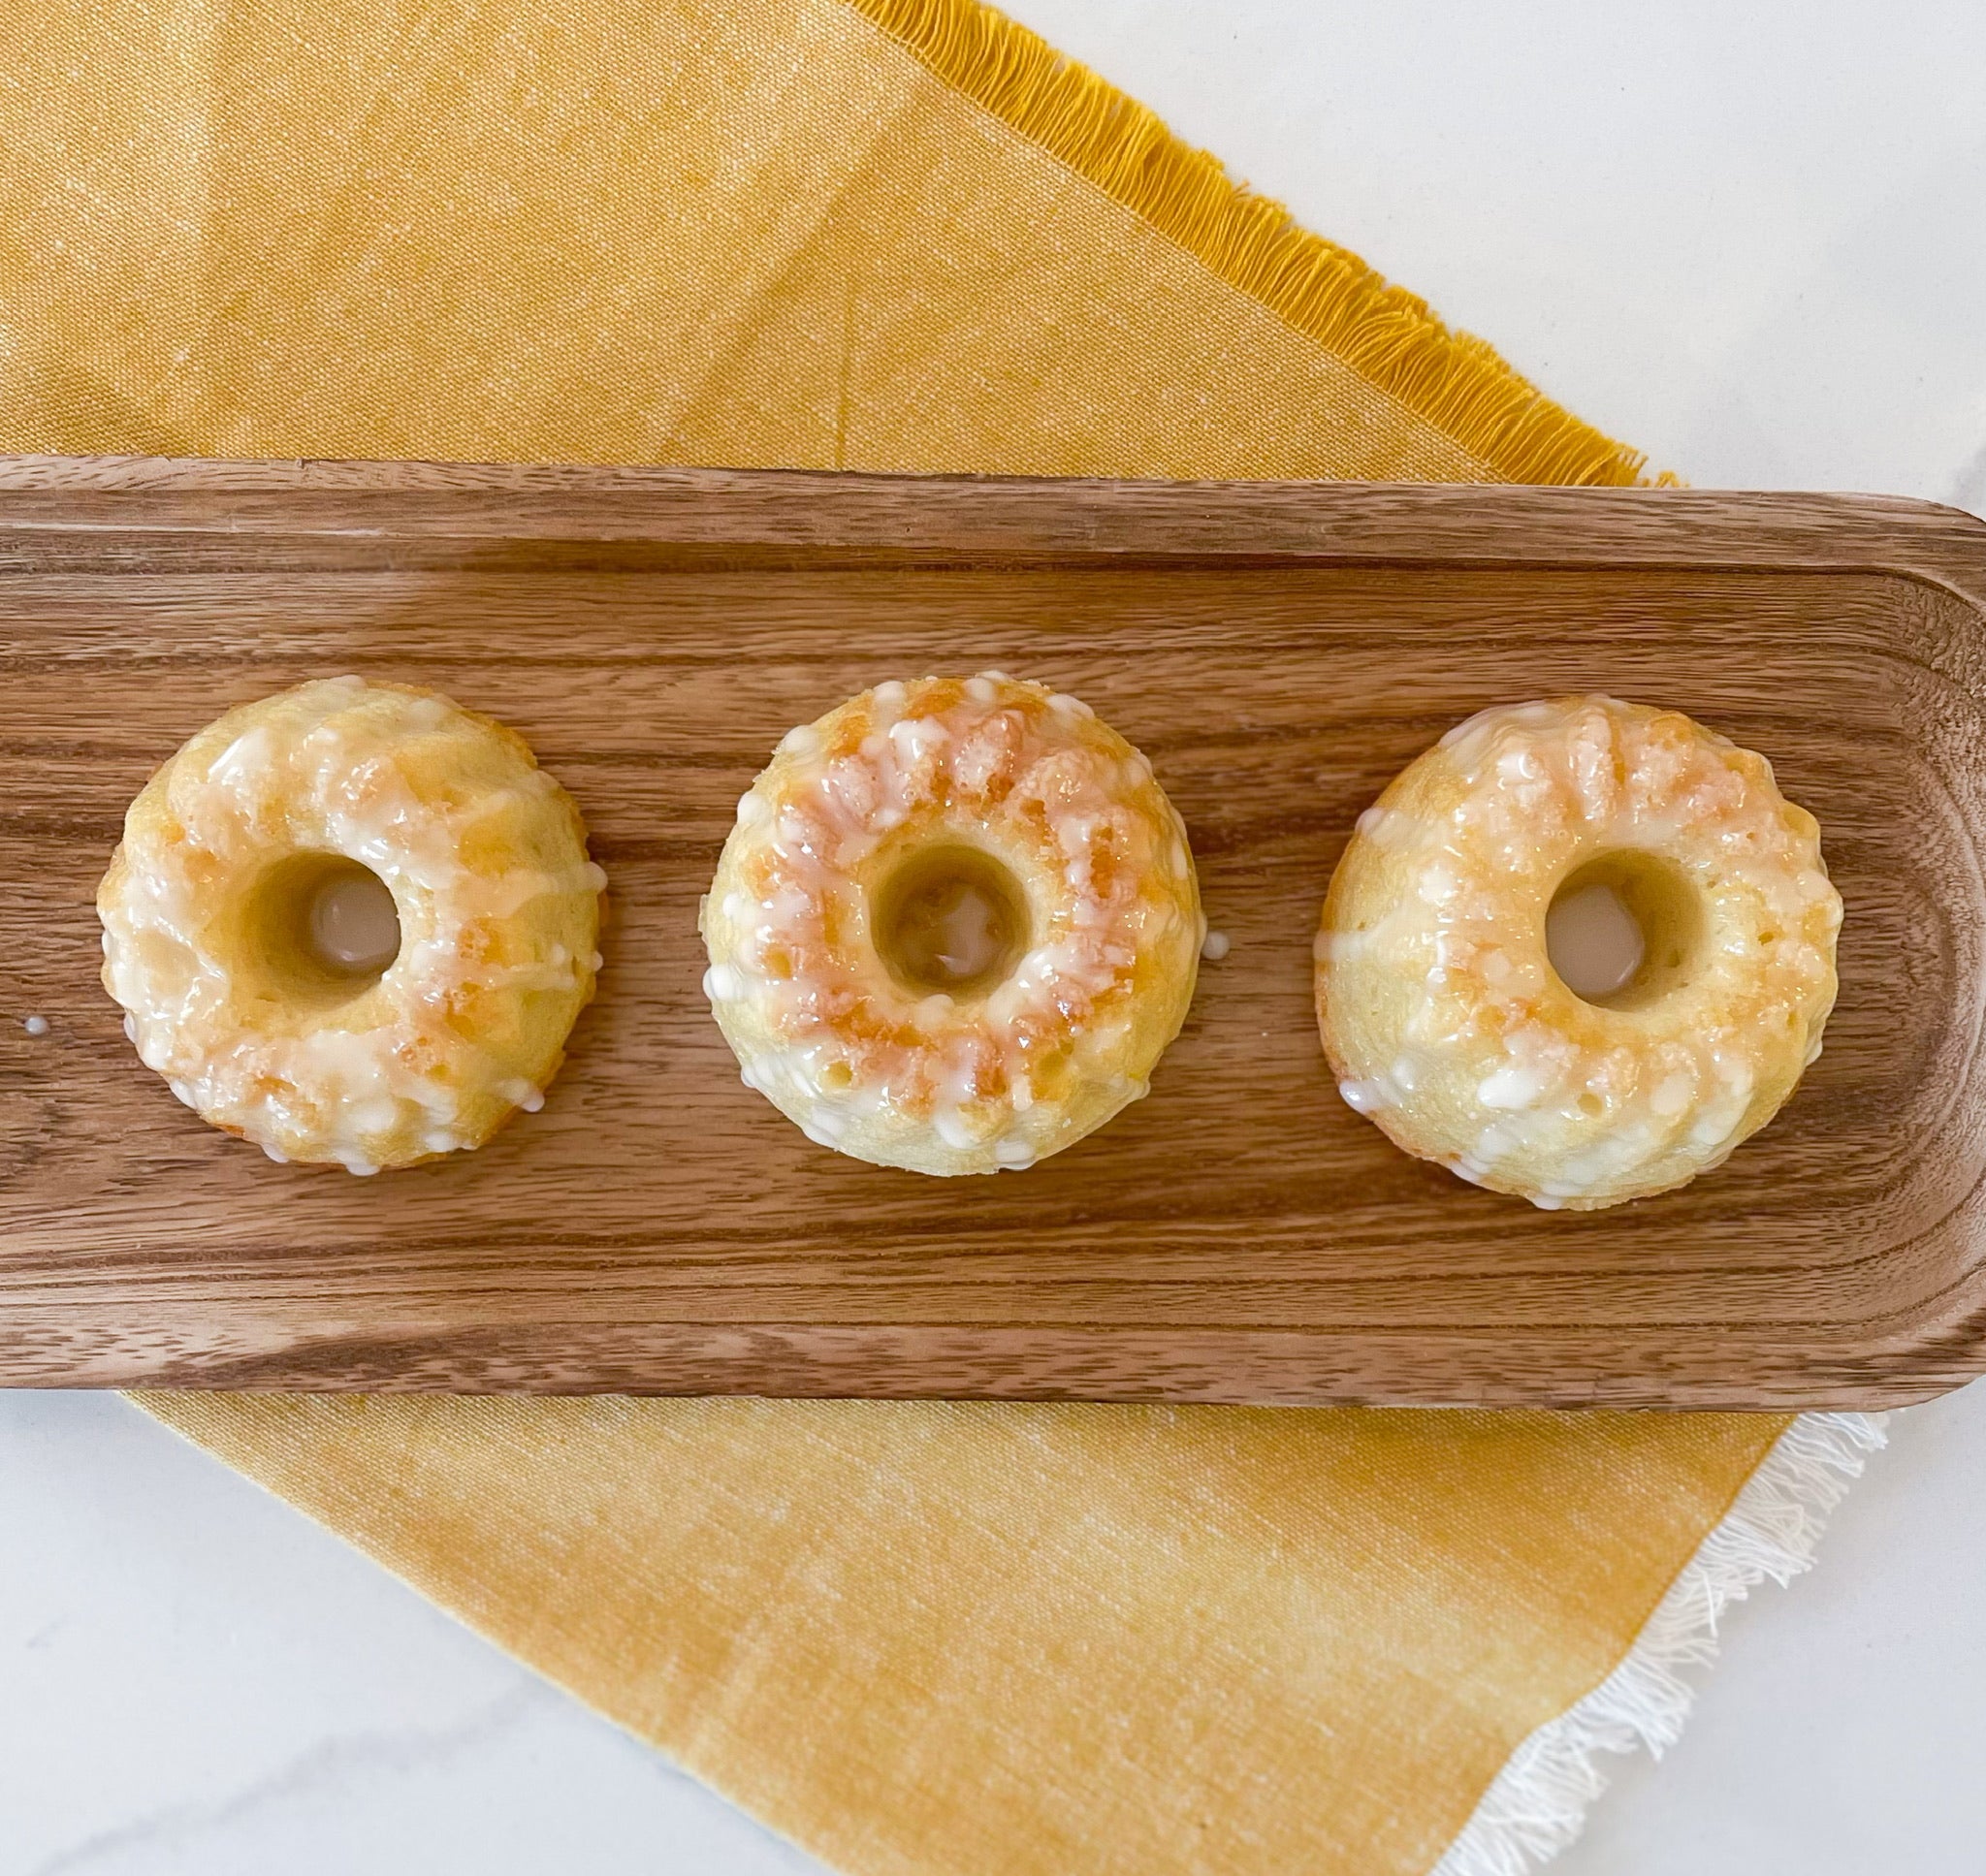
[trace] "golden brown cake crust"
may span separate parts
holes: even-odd
[[[282,1160],[341,1164],[362,1174],[480,1145],[517,1110],[540,1105],[574,1019],[593,993],[602,872],[590,861],[578,810],[515,732],[430,691],[347,678],[313,682],[232,711],[185,744],[136,797],[97,900],[105,935],[104,979],[142,1056],[202,1118]],[[376,981],[355,987],[318,980],[268,939],[268,904],[297,868],[327,860],[358,863],[392,892],[401,944]]]
[[[743,801],[701,914],[710,962],[705,990],[748,1080],[818,1141],[871,1161],[940,1174],[1020,1169],[1080,1138],[1139,1095],[1190,1004],[1204,929],[1186,832],[1143,757],[1075,698],[993,674],[881,684],[788,735]],[[984,856],[1018,883],[1027,931],[1009,971],[975,995],[934,993],[901,981],[878,949],[878,897],[906,865],[940,847]]]
[[[1590,696],[1493,708],[1459,725],[1401,773],[1361,819],[1329,885],[1317,944],[1316,996],[1323,1043],[1345,1098],[1409,1152],[1443,1162],[1463,1178],[1549,1208],[1591,1209],[1679,1186],[1718,1161],[1778,1110],[1816,1053],[1836,991],[1835,946],[1842,906],[1825,872],[1813,818],[1780,795],[1767,762],[1679,714]],[[1555,892],[1570,876],[1591,867],[1611,868],[1668,908],[1639,980],[1616,999],[1587,1002],[1562,982],[1545,951],[1545,918]]]

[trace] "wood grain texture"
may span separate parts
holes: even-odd
[[[395,464],[18,461],[0,465],[0,1379],[21,1384],[599,1390],[1724,1407],[1883,1406],[1926,1397],[1986,1369],[1986,1069],[1978,1047],[1986,988],[1986,526],[1955,512],[1888,498],[1324,485],[1144,485]],[[1721,1169],[1679,1192],[1598,1214],[1542,1214],[1405,1158],[1336,1097],[1310,1014],[1310,942],[1323,891],[1355,815],[1451,722],[1488,703],[1589,688],[1683,709],[1772,757],[1788,793],[1816,812],[1847,911],[1828,1048],[1786,1111]],[[1191,829],[1210,922],[1233,938],[1143,1103],[1026,1175],[941,1182],[856,1164],[812,1145],[740,1080],[702,999],[695,911],[739,796],[784,730],[883,677],[996,666],[1077,692],[1148,753]],[[606,971],[547,1106],[476,1154],[368,1181],[272,1163],[201,1126],[136,1059],[99,984],[94,893],[131,794],[184,738],[233,703],[343,670],[438,687],[519,727],[582,805],[612,886]]]

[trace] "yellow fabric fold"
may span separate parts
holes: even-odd
[[[369,1551],[430,1595],[826,1860],[859,1876],[1157,1876],[1169,1871],[1400,1876],[1428,1870],[1520,1739],[1599,1683],[1781,1427],[1768,1417],[817,1402],[284,1398],[183,1394],[143,1397],[151,1410]]]
[[[1482,348],[1166,138],[1149,114],[964,0],[18,0],[0,63],[0,449],[657,461],[1172,476],[1633,479],[1639,461],[1543,399]],[[1785,1423],[1775,1418],[596,1400],[175,1396],[144,1403],[831,1862],[867,1876],[1191,1871],[1416,1876],[1429,1868],[1519,1740],[1600,1682]]]

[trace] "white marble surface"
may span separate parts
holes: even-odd
[[[1700,486],[1856,488],[1986,506],[1986,10],[1975,0],[1669,0],[1661,7],[1522,0],[1010,0],[1008,10],[1109,78],[1299,218],[1425,296],[1453,323],[1482,334],[1568,406]]]
[[[1986,14],[1976,0],[1689,0],[1635,10],[1582,1],[1017,0],[1012,11],[1151,104],[1251,180],[1489,337],[1566,402],[1700,484],[1879,488],[1986,508]],[[108,1396],[0,1395],[0,1876],[337,1876],[419,1869],[433,1875],[795,1876],[817,1865],[452,1624],[339,1543]],[[1986,1832],[1986,1388],[1899,1417],[1890,1448],[1841,1511],[1815,1574],[1739,1608],[1688,1735],[1661,1767],[1629,1761],[1584,1841],[1557,1865],[1570,1876],[1832,1876],[1976,1870]]]

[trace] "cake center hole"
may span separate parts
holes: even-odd
[[[360,863],[336,854],[307,853],[290,855],[270,868],[256,884],[242,924],[248,963],[278,997],[314,1003],[336,1003],[360,994],[382,976],[400,951],[401,932],[392,892],[378,876]]]
[[[990,991],[1009,976],[1028,946],[1030,922],[1024,893],[1011,872],[995,857],[966,845],[926,849],[908,858],[886,879],[875,905],[872,927],[879,954],[893,976],[913,992],[969,997]]]
[[[1601,855],[1571,873],[1554,895],[1545,921],[1546,953],[1556,975],[1582,1000],[1605,1008],[1639,1008],[1666,995],[1689,974],[1702,938],[1702,914],[1697,891],[1673,864],[1648,852],[1624,851]]]
[[[1646,957],[1646,940],[1641,926],[1614,887],[1595,882],[1556,897],[1549,910],[1547,924],[1547,950],[1554,969],[1577,996],[1595,1002],[1621,990],[1640,972]]]
[[[331,970],[377,978],[399,954],[401,937],[397,909],[391,892],[377,875],[359,865],[328,874],[312,894],[308,910],[309,941],[318,958]]]

